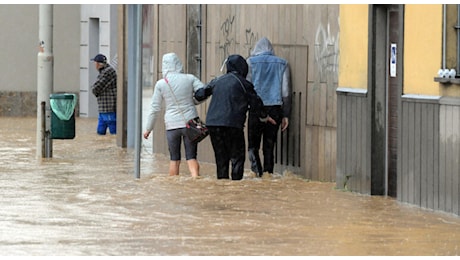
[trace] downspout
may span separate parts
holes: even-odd
[[[202,6],[200,3],[199,8],[199,20],[197,26],[196,26],[198,30],[198,57],[196,57],[196,59],[198,63],[198,78],[201,79],[202,67]]]
[[[446,67],[446,4],[443,4],[443,21],[442,38],[442,44],[443,42],[442,51],[442,69],[445,69]]]
[[[457,31],[457,60],[456,77],[460,77],[460,5],[457,5],[457,24],[455,27],[455,28]]]

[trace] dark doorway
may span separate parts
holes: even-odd
[[[393,197],[397,197],[397,173],[398,129],[398,108],[399,98],[402,93],[401,74],[402,70],[397,69],[402,66],[402,56],[397,54],[402,51],[401,28],[400,24],[402,20],[401,12],[402,6],[398,5],[391,5],[387,12],[388,16],[388,31],[389,39],[387,48],[388,52],[388,66],[389,72],[387,91],[387,108],[388,112],[387,119],[387,189],[387,195]]]
[[[397,159],[398,131],[398,109],[402,86],[402,37],[403,5],[372,5],[370,11],[372,18],[372,24],[370,28],[371,41],[370,56],[370,61],[371,67],[369,77],[370,77],[369,100],[371,108],[371,120],[372,124],[371,131],[371,195],[387,195],[393,197],[397,197]]]

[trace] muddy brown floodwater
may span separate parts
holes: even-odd
[[[427,210],[401,203],[392,198],[362,195],[335,189],[335,184],[309,181],[288,173],[256,178],[247,171],[242,181],[216,180],[214,164],[201,164],[201,179],[192,179],[183,161],[180,176],[168,177],[168,157],[152,153],[145,141],[141,154],[141,178],[134,178],[134,150],[116,147],[115,136],[99,136],[95,134],[96,119],[76,118],[76,138],[71,140],[53,140],[53,157],[45,159],[36,159],[36,118],[0,118],[0,255],[48,255],[205,255],[209,256],[302,255],[336,256],[357,255],[417,255],[458,255],[460,251],[460,217],[449,214]]]

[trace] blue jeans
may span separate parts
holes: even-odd
[[[109,128],[109,130],[112,135],[117,133],[116,132],[116,113],[114,112],[109,112],[105,113],[99,113],[97,130],[97,134],[101,135],[105,135],[106,133],[107,128]]]

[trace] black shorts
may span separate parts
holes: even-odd
[[[166,133],[168,146],[170,154],[170,160],[175,161],[181,160],[181,146],[182,140],[184,143],[186,157],[186,160],[195,159],[197,158],[197,143],[192,143],[186,135],[186,127],[182,128],[167,130]]]

